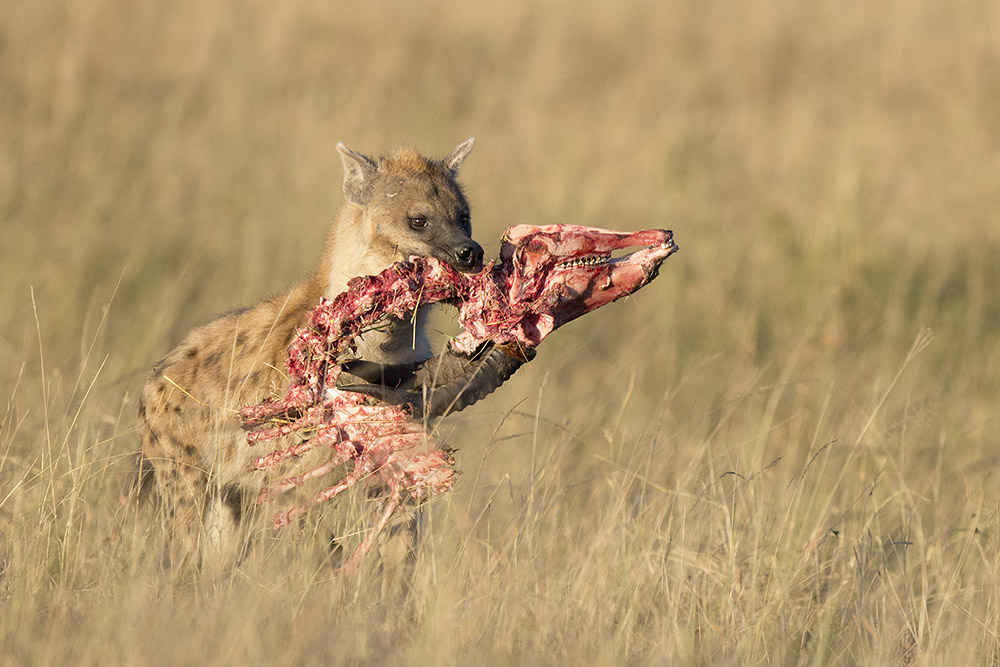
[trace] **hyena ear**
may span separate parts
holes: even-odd
[[[473,147],[475,140],[474,138],[470,138],[455,148],[450,156],[443,161],[444,166],[454,175],[458,172],[459,168]]]
[[[370,158],[347,148],[342,142],[338,142],[337,149],[341,156],[344,169],[344,180],[343,187],[346,200],[356,204],[363,205],[367,198],[365,193],[377,173],[377,164]]]

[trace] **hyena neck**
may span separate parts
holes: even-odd
[[[359,276],[378,274],[398,259],[375,245],[367,235],[363,222],[364,209],[354,204],[345,203],[333,224],[319,269],[314,279],[322,283],[322,295],[331,300],[345,290],[350,279]],[[426,318],[426,309],[420,308],[415,317],[407,320],[393,320],[384,328],[367,332],[357,341],[359,357],[371,361],[389,364],[399,364],[419,362],[430,358],[431,353],[423,322]]]
[[[380,258],[372,246],[372,242],[364,228],[364,208],[350,203],[345,203],[332,226],[327,241],[319,272],[324,284],[324,296],[331,300],[346,289],[348,281],[356,276],[373,275],[379,273],[396,259],[388,257]]]

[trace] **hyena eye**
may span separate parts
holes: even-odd
[[[423,217],[416,216],[414,217],[409,217],[408,220],[411,227],[415,229],[421,229],[427,226],[427,219]]]

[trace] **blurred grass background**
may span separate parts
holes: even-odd
[[[858,2],[638,2],[376,3],[36,1],[0,5],[0,660],[5,664],[358,664],[576,663],[993,664],[1000,658],[997,464],[1000,460],[1000,8],[982,0]],[[342,194],[338,140],[361,152],[382,153],[404,143],[441,157],[470,135],[478,142],[463,170],[477,237],[492,255],[506,226],[563,222],[620,229],[671,227],[681,248],[649,288],[555,333],[534,361],[492,398],[443,423],[464,474],[453,493],[431,504],[429,533],[409,595],[383,590],[376,572],[339,580],[313,565],[295,545],[256,554],[225,579],[175,588],[146,554],[163,529],[135,521],[118,503],[138,443],[133,430],[134,397],[148,368],[194,326],[294,283],[310,271]]]

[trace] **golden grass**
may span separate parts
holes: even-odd
[[[488,9],[460,3],[157,2],[94,1],[85,3],[23,2],[0,6],[0,255],[4,294],[0,313],[0,663],[5,664],[700,664],[992,664],[1000,660],[998,446],[1000,442],[1000,223],[1000,12],[977,1],[683,3],[507,2]],[[332,579],[301,539],[277,540],[224,578],[175,587],[157,565],[163,526],[134,516],[118,501],[136,449],[132,404],[146,369],[196,324],[288,285],[308,271],[341,195],[336,140],[367,152],[407,143],[440,156],[471,134],[479,141],[462,174],[474,207],[476,234],[490,253],[508,224],[565,222],[617,228],[672,227],[681,248],[652,286],[554,334],[534,362],[490,400],[444,422],[464,474],[453,493],[433,502],[411,592],[383,590],[376,572]]]

